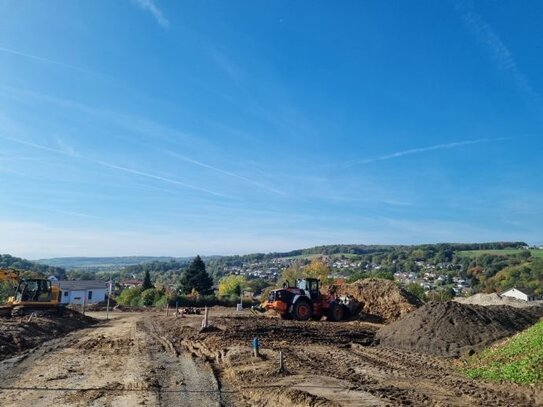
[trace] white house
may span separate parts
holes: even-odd
[[[62,292],[61,299],[61,304],[92,304],[105,301],[109,287],[107,282],[96,280],[61,280],[57,281],[53,281],[52,284],[60,288]]]
[[[501,296],[510,297],[526,301],[534,301],[536,298],[534,291],[530,289],[522,288],[516,289],[518,288],[512,288],[502,293]]]

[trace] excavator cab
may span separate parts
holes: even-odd
[[[51,282],[47,280],[41,279],[25,279],[20,282],[16,290],[16,294],[15,298],[17,303],[32,302],[51,302],[52,296],[52,289]]]
[[[7,301],[5,306],[0,306],[0,315],[17,315],[34,312],[45,312],[49,310],[57,313],[62,311],[60,307],[61,299],[61,290],[57,287],[52,285],[51,281],[44,278],[26,278],[20,277],[20,270],[6,269],[0,268],[0,281],[7,281],[12,283],[15,287],[13,296],[8,297]]]

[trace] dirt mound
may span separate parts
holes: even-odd
[[[0,360],[7,358],[25,350],[32,348],[46,341],[54,338],[63,336],[71,331],[87,327],[95,323],[95,320],[70,309],[65,309],[63,316],[39,316],[33,317],[30,321],[28,316],[8,318],[0,318]]]
[[[512,335],[534,324],[543,314],[542,308],[528,308],[522,309],[505,306],[483,306],[463,304],[452,301],[448,302],[430,302],[402,319],[382,328],[377,332],[376,341],[381,345],[441,356],[457,356],[475,351],[488,346],[498,340]]]
[[[486,294],[482,293],[478,293],[469,297],[456,297],[454,301],[464,304],[479,305],[483,306],[496,305],[505,305],[520,308],[524,308],[539,305],[538,303],[533,302],[529,302],[514,298],[505,296],[500,296],[499,294],[495,293]]]
[[[351,284],[333,285],[329,287],[330,292],[340,295],[345,295],[354,297],[361,305],[361,316],[377,322],[392,322],[413,311],[423,304],[416,296],[415,296],[405,290],[390,280],[380,279],[362,279]]]

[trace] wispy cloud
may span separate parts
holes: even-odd
[[[158,24],[164,28],[169,28],[170,24],[169,20],[164,16],[164,14],[154,1],[155,0],[132,0],[132,2],[138,6],[143,10],[148,12],[154,17]]]
[[[361,160],[354,160],[345,163],[345,166],[352,166],[362,164],[367,164],[379,161],[389,160],[409,155],[424,153],[437,150],[450,149],[468,145],[493,142],[505,140],[505,138],[501,138],[489,139],[483,139],[471,140],[441,144],[425,147],[415,148],[403,150],[380,156]]]
[[[0,46],[0,52],[2,52],[21,57],[28,59],[31,59],[37,61],[55,65],[70,69],[79,71],[88,74],[94,75],[98,75],[97,73],[87,69],[74,65],[51,59],[31,54],[18,51],[11,48]]]
[[[286,193],[277,189],[270,187],[260,182],[246,177],[226,170],[221,169],[211,165],[193,159],[176,153],[175,152],[162,150],[162,151],[171,156],[194,165],[214,171],[230,177],[242,180],[248,183],[256,186],[260,188],[279,195],[286,196]]]
[[[543,118],[543,101],[541,95],[535,91],[524,74],[519,67],[512,53],[491,25],[487,22],[475,11],[471,2],[467,1],[458,1],[456,4],[456,9],[469,30],[473,33],[475,37],[489,52],[492,58],[500,69],[512,76],[516,86],[521,94],[528,99],[531,104],[536,108],[541,118]]]

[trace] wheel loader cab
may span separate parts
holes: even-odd
[[[305,279],[301,279],[297,280],[297,288],[301,289],[309,293],[311,298],[313,299],[318,297],[321,295],[320,290],[320,280],[311,278],[307,278]]]

